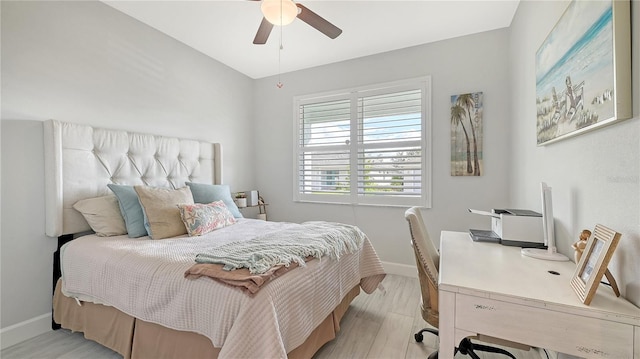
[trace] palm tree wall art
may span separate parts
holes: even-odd
[[[483,169],[483,133],[482,129],[483,115],[483,92],[471,93],[451,96],[451,176],[481,176]]]

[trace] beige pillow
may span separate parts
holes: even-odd
[[[188,233],[181,217],[177,204],[193,204],[193,198],[189,187],[184,187],[177,189],[158,188],[142,186],[134,186],[145,216],[145,226],[149,234],[152,239],[159,239],[177,236]]]
[[[88,223],[97,236],[105,237],[110,236],[122,235],[127,233],[126,225],[120,211],[117,198],[113,195],[84,199],[74,203],[73,208],[80,212]]]

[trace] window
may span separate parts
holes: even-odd
[[[409,206],[415,205],[430,206],[430,141],[426,141],[430,128],[430,77],[318,95],[295,97],[294,104],[296,123],[294,200],[301,201],[359,204]]]

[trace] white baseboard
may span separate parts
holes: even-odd
[[[4,349],[16,344],[52,330],[51,327],[51,323],[52,313],[47,313],[7,327],[0,330],[0,348]]]
[[[399,275],[408,277],[417,278],[417,269],[415,265],[408,265],[396,263],[388,262],[382,262],[385,272],[389,274]]]

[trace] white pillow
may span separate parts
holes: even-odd
[[[101,237],[122,235],[127,233],[125,223],[120,211],[117,198],[111,194],[107,196],[84,199],[77,202],[72,207],[79,211],[83,216],[97,236],[103,236]]]

